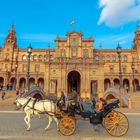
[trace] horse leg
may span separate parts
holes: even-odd
[[[28,123],[27,118],[27,113],[24,118],[24,120],[27,126]]]
[[[48,124],[45,129],[46,130],[49,128],[52,121],[52,117],[50,116],[48,116],[49,121]]]
[[[54,116],[52,116],[53,120],[56,122],[57,126],[57,130],[59,131],[58,124],[59,123],[57,118]]]
[[[30,122],[30,112],[28,112],[27,115],[27,121],[28,119],[27,124],[27,131],[31,130],[30,129],[30,125],[31,127]]]

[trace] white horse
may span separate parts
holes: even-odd
[[[30,120],[31,116],[40,114],[41,113],[45,113],[45,114],[49,121],[48,124],[45,128],[46,131],[50,126],[53,119],[55,121],[57,125],[57,130],[58,128],[58,120],[55,115],[56,109],[57,109],[56,105],[53,101],[47,100],[43,100],[37,101],[34,105],[34,100],[36,99],[29,97],[18,97],[15,102],[16,106],[16,109],[18,109],[22,107],[23,107],[23,109],[26,114],[25,118],[24,119],[25,122],[27,126],[27,130],[30,130],[31,124],[30,125]]]

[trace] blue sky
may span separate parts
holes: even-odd
[[[83,32],[83,36],[84,38],[88,37],[92,35],[95,41],[94,48],[98,48],[101,43],[104,49],[115,49],[118,43],[119,42],[123,48],[127,49],[132,47],[133,41],[134,33],[136,29],[137,21],[140,20],[140,0],[122,0],[105,0],[0,0],[0,44],[3,46],[4,41],[9,29],[11,26],[13,19],[15,26],[16,34],[18,42],[18,46],[21,48],[25,48],[31,43],[34,48],[47,48],[49,42],[54,49],[55,45],[54,40],[57,34],[61,37],[65,37],[67,31],[73,31],[74,29],[78,31]],[[76,23],[72,26],[70,26],[70,23],[73,19]]]

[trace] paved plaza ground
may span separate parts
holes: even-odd
[[[120,138],[115,138],[111,136],[106,132],[104,128],[101,128],[99,132],[94,131],[93,127],[88,121],[78,120],[77,124],[77,128],[76,133],[72,136],[62,136],[56,129],[56,125],[57,124],[53,123],[48,131],[45,131],[44,129],[47,122],[47,121],[44,115],[41,115],[41,119],[39,119],[36,115],[31,121],[31,131],[26,131],[25,123],[24,123],[23,119],[25,114],[21,112],[17,113],[18,112],[8,113],[0,112],[0,140],[32,140],[30,139],[35,140],[128,140],[140,140],[140,114],[136,113],[137,114],[127,114],[130,123],[130,127],[128,133],[124,136]]]

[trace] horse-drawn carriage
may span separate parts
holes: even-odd
[[[111,103],[106,105],[102,111],[98,111],[94,110],[92,112],[90,111],[83,110],[80,104],[81,103],[74,103],[68,106],[68,108],[66,111],[64,110],[60,107],[60,116],[59,125],[58,125],[60,133],[66,136],[72,135],[75,132],[76,128],[76,124],[77,120],[76,117],[78,116],[82,116],[80,117],[89,119],[89,122],[94,125],[102,124],[102,125],[110,135],[117,137],[122,136],[127,133],[129,127],[129,123],[127,117],[122,113],[114,110],[114,109],[119,107],[119,100],[117,100]],[[62,106],[59,104],[58,102],[58,106]]]
[[[26,115],[24,119],[28,127],[27,130],[31,129],[30,128],[30,116],[36,114],[41,114],[43,113],[49,116],[49,122],[47,126],[46,125],[46,129],[48,129],[51,123],[52,119],[54,119],[57,124],[58,129],[60,133],[66,136],[68,136],[74,134],[76,127],[77,117],[85,118],[88,119],[91,124],[95,125],[102,124],[102,125],[110,135],[117,137],[122,136],[127,133],[129,127],[129,123],[127,117],[122,113],[115,110],[115,108],[118,108],[119,106],[119,100],[117,100],[113,102],[106,105],[102,111],[95,111],[97,110],[90,111],[84,110],[79,102],[76,103],[74,102],[68,105],[68,107],[64,110],[63,105],[64,107],[64,102],[60,100],[55,103],[53,101],[49,100],[43,100],[37,101],[35,102],[33,98],[29,97],[21,98],[20,97],[16,99],[15,103],[17,107],[23,107],[24,111],[25,111]]]

